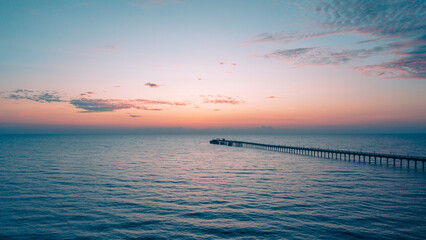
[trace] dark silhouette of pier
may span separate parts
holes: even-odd
[[[425,165],[426,157],[397,155],[391,154],[374,153],[351,151],[326,149],[305,147],[301,147],[280,145],[274,145],[257,143],[240,141],[235,141],[223,139],[214,139],[210,141],[211,144],[224,145],[228,146],[249,148],[273,151],[317,157],[324,158],[336,159],[362,162],[386,164],[393,164],[393,166],[399,165],[401,168],[405,160],[407,168],[410,168],[410,163],[413,163],[416,169],[421,162],[421,164],[424,171]]]

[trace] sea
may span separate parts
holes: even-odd
[[[426,156],[426,135],[246,135],[162,135],[0,135],[0,239],[329,239],[426,239],[426,173],[423,168],[330,159],[261,150],[208,144],[210,140],[216,137],[242,141],[370,152]]]

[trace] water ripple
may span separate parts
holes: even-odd
[[[210,136],[33,136],[0,136],[0,212],[0,238],[25,239],[371,239],[423,239],[426,234],[426,175],[424,171],[346,161],[340,161],[249,149],[233,148],[209,145]],[[284,136],[243,136],[248,141],[279,143],[294,145],[326,144],[331,148],[339,148],[338,143],[344,148],[364,146],[372,147],[374,141],[380,141],[377,151],[385,149],[385,145],[401,147],[395,151],[424,150],[425,138],[403,136],[398,143],[398,137],[374,136],[370,138],[356,135],[350,142],[350,138],[325,136],[322,140],[317,136],[298,137]]]

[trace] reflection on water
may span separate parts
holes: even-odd
[[[211,145],[207,142],[215,136],[55,136],[30,135],[26,136],[0,136],[0,237],[27,238],[95,238],[99,239],[130,238],[174,239],[274,239],[285,238],[308,239],[355,239],[364,238],[387,239],[421,239],[425,236],[426,194],[426,174],[421,170],[395,168],[391,166],[349,162],[249,149]],[[370,151],[419,155],[425,155],[425,136],[391,136],[226,136],[231,139],[268,143]]]

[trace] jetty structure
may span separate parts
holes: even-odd
[[[423,171],[425,168],[426,157],[401,155],[362,152],[354,151],[338,150],[304,147],[278,145],[264,144],[251,142],[237,141],[222,139],[212,139],[209,144],[222,145],[247,148],[257,149],[280,152],[300,155],[304,155],[316,157],[325,158],[344,160],[373,163],[388,164],[386,165],[393,164],[393,166],[399,165],[401,167],[403,166],[403,162],[405,162],[404,166],[410,169],[410,164],[414,164],[414,168],[422,167]]]

